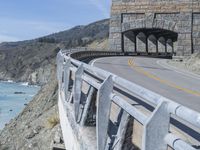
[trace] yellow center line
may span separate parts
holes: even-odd
[[[128,61],[128,65],[135,70],[140,73],[148,77],[149,78],[153,79],[160,82],[161,83],[169,86],[184,92],[190,94],[197,96],[200,96],[200,92],[196,91],[181,87],[169,81],[165,80],[162,79],[148,72],[147,72],[140,67],[135,64],[134,65],[134,61],[133,59],[129,59]]]

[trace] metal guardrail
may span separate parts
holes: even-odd
[[[126,80],[116,75],[96,67],[84,63],[73,58],[83,59],[82,58],[97,56],[111,56],[123,55],[122,53],[114,52],[96,52],[92,51],[88,52],[79,52],[68,56],[69,51],[60,51],[57,56],[57,76],[59,84],[59,91],[64,93],[67,97],[69,93],[69,86],[71,78],[71,73],[74,73],[74,79],[72,92],[71,94],[73,98],[74,114],[76,122],[84,126],[88,111],[91,104],[92,94],[96,89],[98,91],[96,101],[97,101],[96,122],[97,150],[103,150],[108,149],[108,135],[107,135],[110,117],[111,108],[111,104],[114,103],[124,111],[112,149],[116,149],[120,150],[122,147],[124,134],[123,129],[127,120],[129,115],[141,123],[144,130],[142,142],[142,150],[167,150],[168,146],[176,150],[198,150],[189,143],[188,143],[173,133],[170,133],[169,128],[171,115],[172,115],[185,121],[195,128],[200,129],[200,113],[192,110],[175,102],[155,93],[136,84]],[[148,116],[122,97],[123,93],[129,93],[134,97],[154,107],[153,112]],[[81,93],[83,82],[87,83],[90,87],[85,104],[81,104]],[[119,89],[116,93],[115,89]],[[83,111],[79,111],[81,107]],[[66,102],[66,99],[62,100]]]

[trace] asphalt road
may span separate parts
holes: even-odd
[[[178,72],[172,69],[169,69],[158,64],[159,58],[135,57],[108,57],[106,58],[102,58],[96,59],[93,63],[93,65],[101,68],[118,75],[128,80],[144,87],[150,90],[170,99],[190,108],[199,112],[200,112],[200,79],[193,77],[189,75]]]

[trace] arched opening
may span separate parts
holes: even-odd
[[[143,53],[147,53],[151,55],[151,53],[162,54],[162,53],[167,54],[171,53],[169,54],[173,55],[175,51],[174,50],[174,45],[176,42],[178,38],[178,33],[176,33],[176,32],[164,29],[153,28],[149,29],[144,28],[140,28],[138,29],[134,29],[126,31],[123,32],[124,38],[128,38],[123,41],[123,46],[125,49],[125,51],[132,52]]]

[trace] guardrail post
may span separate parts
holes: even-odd
[[[71,62],[70,59],[67,59],[65,63],[64,64],[64,87],[65,99],[67,102],[68,95],[69,97],[68,93],[69,87],[69,83],[70,69]]]
[[[62,79],[63,65],[64,60],[63,57],[62,58],[60,51],[57,55],[57,76],[59,88],[61,91],[62,85]]]
[[[143,142],[142,146],[142,150],[165,150],[167,149],[167,145],[164,140],[165,136],[167,135],[169,131],[170,115],[168,112],[167,107],[168,109],[168,103],[164,101],[160,103],[154,111],[151,116],[145,124],[144,127]]]
[[[125,111],[123,109],[123,112],[120,123],[117,133],[112,149],[115,150],[121,150],[123,145],[123,143],[125,139],[126,132],[128,123],[130,119],[130,115]]]
[[[97,119],[96,123],[97,123],[96,129],[97,135],[97,150],[105,150],[106,145],[107,141],[107,132],[109,124],[110,113],[111,103],[111,94],[113,90],[113,83],[112,76],[109,76],[102,84],[98,92],[97,97]]]
[[[87,117],[88,111],[91,105],[92,98],[95,91],[94,87],[91,86],[89,90],[89,92],[87,98],[86,103],[84,107],[83,115],[82,116],[81,123],[79,123],[83,126],[84,126],[87,119]]]
[[[82,87],[82,83],[83,79],[82,81],[82,76],[84,72],[83,64],[81,64],[78,68],[76,72],[75,73],[74,88],[73,92],[74,108],[75,118],[77,122],[79,119],[79,111],[80,107],[81,95]]]
[[[60,69],[59,68],[61,56],[61,52],[60,51],[57,55],[56,59],[57,69],[57,78],[59,81],[59,77]]]

